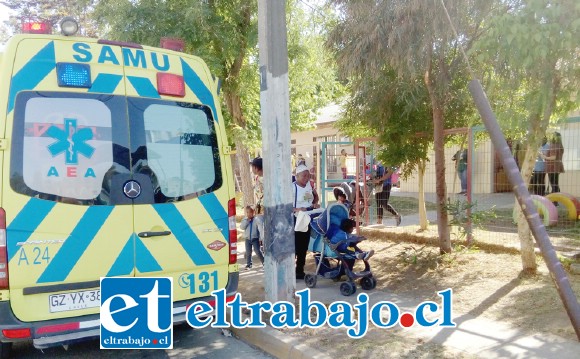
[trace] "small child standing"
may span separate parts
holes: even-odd
[[[245,211],[246,217],[241,220],[240,229],[245,231],[243,237],[245,239],[246,259],[247,264],[245,269],[248,270],[252,268],[252,249],[256,252],[262,264],[264,263],[264,257],[260,249],[262,238],[263,240],[263,227],[262,216],[255,217],[255,212],[252,206],[246,206]]]

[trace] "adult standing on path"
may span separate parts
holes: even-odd
[[[256,205],[256,214],[261,214],[262,205],[264,193],[263,177],[263,173],[262,158],[256,157],[250,162],[253,174],[254,174],[254,194]]]
[[[564,151],[564,148],[562,143],[561,134],[556,131],[550,141],[550,142],[545,159],[545,168],[548,175],[550,185],[551,189],[551,193],[560,192],[559,181],[559,174],[565,172],[562,160]]]
[[[310,171],[306,165],[299,165],[296,169],[296,179],[293,184],[293,199],[294,206],[293,211],[296,216],[301,211],[307,211],[321,207],[319,204],[319,197],[315,189],[314,182],[310,180]],[[310,237],[310,225],[305,232],[295,231],[295,244],[296,266],[296,279],[304,279],[304,269]]]
[[[467,167],[468,156],[467,149],[461,149],[455,153],[455,154],[452,158],[453,161],[455,161],[457,173],[460,180],[461,186],[461,191],[459,194],[467,194]]]
[[[380,185],[382,182],[382,191],[375,194],[375,198],[377,203],[377,224],[382,224],[384,209],[394,215],[396,219],[396,225],[399,226],[401,222],[401,216],[394,208],[389,202],[392,185],[391,178],[392,175],[397,168],[395,167],[391,167],[385,168],[380,162],[377,166],[377,177],[374,182]]]

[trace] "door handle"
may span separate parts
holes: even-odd
[[[142,232],[138,233],[138,236],[142,238],[152,237],[157,236],[165,236],[173,234],[170,232],[172,231],[148,231],[146,232]]]

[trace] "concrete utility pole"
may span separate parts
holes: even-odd
[[[296,283],[295,274],[293,216],[292,212],[293,204],[291,183],[290,134],[287,37],[286,33],[285,0],[258,0],[259,52],[261,81],[260,88],[261,117],[263,149],[264,198],[265,216],[264,220],[265,276],[264,274],[266,301],[286,301],[293,302]]]

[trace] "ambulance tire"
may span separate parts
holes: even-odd
[[[559,192],[555,193],[551,193],[546,196],[547,199],[553,202],[561,203],[568,211],[568,219],[573,221],[577,220],[580,213],[580,201],[574,196],[570,194]]]
[[[12,342],[0,342],[0,359],[6,359],[10,358],[12,350]]]

